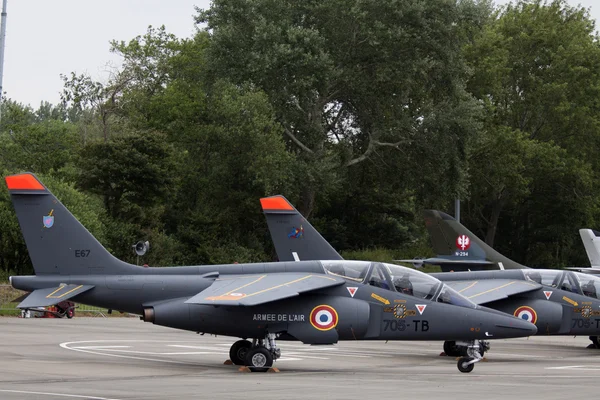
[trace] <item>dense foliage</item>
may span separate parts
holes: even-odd
[[[209,10],[195,10],[199,31],[192,37],[179,39],[162,28],[152,28],[132,40],[112,43],[112,51],[122,56],[123,64],[106,83],[74,72],[65,76],[61,105],[43,104],[37,109],[4,99],[0,129],[0,171],[4,174],[34,171],[106,247],[118,257],[136,263],[131,245],[139,240],[150,240],[152,249],[141,261],[161,266],[273,260],[274,254],[258,198],[279,193],[288,197],[339,250],[349,257],[387,259],[431,255],[420,211],[432,207],[452,213],[456,196],[462,198],[462,222],[506,255],[528,265],[552,267],[587,263],[577,229],[600,226],[600,102],[600,42],[587,10],[571,7],[564,1],[517,1],[500,9],[483,0],[214,0]],[[32,269],[5,187],[0,190],[0,269],[5,273],[29,273]]]

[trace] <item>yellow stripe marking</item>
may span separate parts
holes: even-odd
[[[230,301],[238,300],[259,294],[261,294],[284,286],[293,284],[309,278],[320,278],[329,280],[333,281],[337,281],[336,279],[324,276],[316,275],[308,275],[285,283],[268,288],[249,294],[245,294],[238,296],[231,296],[231,293],[234,293],[245,287],[246,287],[255,283],[266,277],[268,275],[263,275],[257,279],[244,285],[220,295],[207,297],[206,300],[232,300]]]
[[[253,281],[243,285],[226,293],[223,295],[228,295],[232,293],[236,292],[241,289],[248,286],[253,284],[261,280],[267,276],[268,275],[265,275],[261,276]]]
[[[63,286],[59,288],[47,296],[45,297],[48,298],[61,298],[81,288],[84,285],[80,285],[58,296],[53,296],[55,293],[61,290],[67,286]]]
[[[313,275],[308,275],[289,282],[285,283],[269,288],[250,294],[243,297],[248,297],[263,293],[284,286],[291,284],[313,277]]]
[[[475,281],[475,282],[459,291],[459,293],[463,293],[462,292],[467,290],[471,288],[479,282],[477,281]]]
[[[508,286],[513,284],[517,282],[515,280],[504,285],[494,288],[491,289],[477,294],[469,297],[467,298],[471,299],[478,296],[494,291]]]
[[[57,292],[58,292],[64,288],[66,286],[61,286],[58,288],[53,292],[46,296],[46,298],[52,298],[53,295]]]

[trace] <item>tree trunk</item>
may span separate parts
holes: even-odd
[[[315,199],[316,195],[315,191],[313,187],[306,186],[302,191],[300,198],[300,203],[298,209],[301,214],[307,219],[309,218],[314,208]]]
[[[503,195],[501,194],[493,206],[492,209],[488,224],[487,231],[485,239],[485,243],[492,247],[494,243],[495,239],[495,235],[497,230],[498,221],[504,205]]]

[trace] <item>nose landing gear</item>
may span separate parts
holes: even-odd
[[[466,356],[458,359],[457,366],[460,372],[467,373],[471,372],[474,368],[474,364],[481,361],[483,359],[483,355],[485,351],[489,350],[489,342],[481,341],[476,341],[474,340],[469,342],[468,346],[466,346]]]

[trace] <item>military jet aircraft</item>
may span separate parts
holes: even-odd
[[[216,265],[161,268],[140,267],[123,262],[111,255],[32,173],[6,176],[6,182],[35,272],[35,276],[14,276],[10,278],[11,286],[32,293],[17,306],[23,309],[47,306],[67,300],[141,315],[143,321],[179,329],[242,338],[231,346],[230,357],[234,364],[247,366],[252,371],[266,372],[281,354],[275,340],[296,340],[309,344],[334,344],[341,340],[437,340],[447,338],[468,341],[469,355],[459,360],[458,369],[468,373],[481,358],[475,342],[488,337],[506,338],[529,336],[537,331],[535,326],[526,321],[478,306],[431,276],[401,266],[359,261],[314,261]],[[414,283],[412,296],[395,291],[391,285],[392,275],[408,276]]]
[[[523,266],[521,270],[489,270],[473,272],[452,272],[431,274],[455,289],[474,302],[534,323],[538,328],[538,335],[589,335],[593,343],[597,345],[600,332],[600,278],[575,272],[556,270],[534,270]],[[276,211],[263,207],[279,260],[313,260],[316,253],[322,259],[344,259],[285,198],[279,196],[286,205],[286,209]],[[481,259],[491,264],[516,266],[520,265],[494,251],[454,219],[446,214],[436,211],[425,211],[426,223],[431,236],[435,251],[442,254],[423,262],[434,264],[431,260],[452,261],[447,264],[460,268],[460,263],[455,261],[465,257],[473,261],[466,266],[485,265]],[[464,353],[466,349],[462,343],[446,339],[443,350],[449,355],[456,356]],[[398,291],[410,290],[410,281],[399,279],[393,281]],[[299,238],[289,238],[285,231],[299,227],[304,234]],[[472,249],[480,260],[471,254]]]
[[[538,334],[577,335],[588,335],[594,346],[600,348],[599,338],[600,332],[600,278],[586,274],[567,270],[533,269],[513,261],[497,252],[452,217],[440,211],[426,210],[424,215],[426,226],[430,235],[434,251],[441,257],[447,257],[461,251],[467,257],[471,257],[470,246],[463,250],[456,247],[452,249],[451,243],[453,238],[465,237],[480,250],[485,258],[501,267],[506,266],[512,269],[520,269],[520,271],[481,271],[432,274],[461,292],[470,299],[477,285],[468,288],[463,285],[470,285],[475,280],[481,283],[488,279],[493,279],[500,283],[499,279],[525,279],[542,284],[542,288],[527,295],[543,299],[539,305],[528,304],[529,309],[515,308],[524,295],[514,294],[496,304],[485,304],[495,309],[510,313],[514,308],[514,314],[530,320],[538,325]],[[552,315],[545,308],[544,298],[555,304],[563,304],[563,325],[559,328],[552,328],[551,319],[542,320],[543,314]],[[580,233],[588,253],[593,250],[586,241],[586,232]]]
[[[590,229],[580,229],[579,232],[587,255],[590,262],[590,267],[568,267],[568,269],[591,274],[600,274],[600,232]]]

